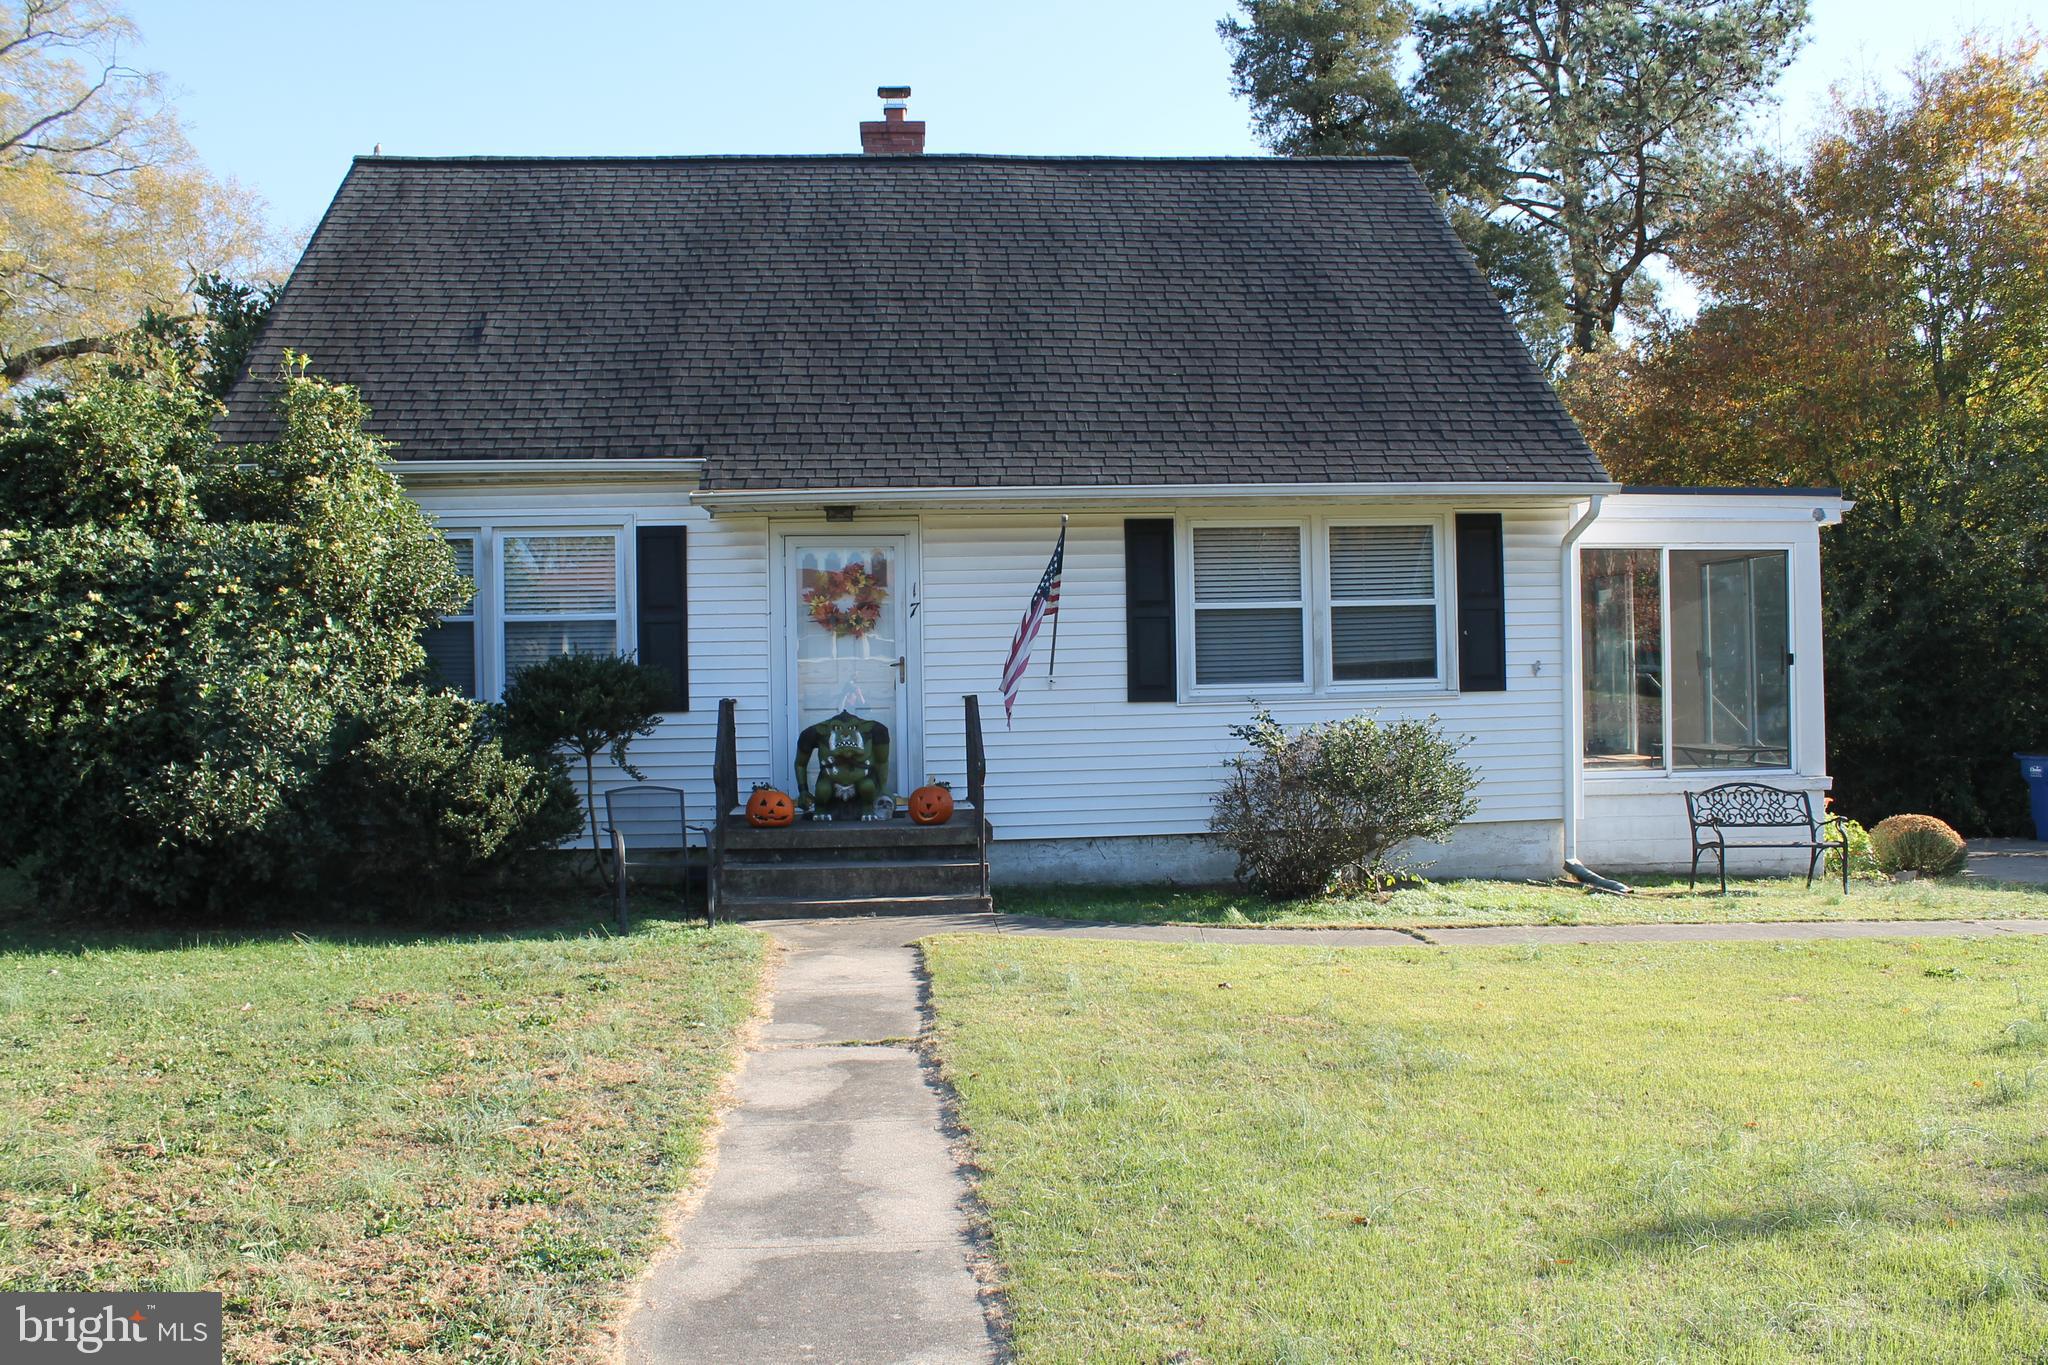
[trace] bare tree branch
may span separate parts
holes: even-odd
[[[107,335],[85,336],[34,346],[0,361],[0,380],[10,385],[17,384],[39,370],[54,364],[90,355],[113,353],[132,333],[132,331]]]

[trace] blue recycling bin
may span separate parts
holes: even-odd
[[[2048,842],[2048,755],[2028,754],[2016,754],[2024,780],[2028,785],[2036,839]]]

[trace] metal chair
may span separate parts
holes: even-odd
[[[672,835],[681,855],[680,871],[681,881],[680,898],[683,911],[688,912],[690,835],[709,835],[708,826],[687,823],[685,791],[678,788],[641,783],[607,789],[604,793],[606,829],[612,848],[617,923],[622,930],[628,926],[628,875],[629,871],[627,827],[634,829],[634,838],[661,840]],[[713,910],[707,899],[707,924],[712,920]]]

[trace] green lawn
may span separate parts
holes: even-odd
[[[1242,891],[1151,887],[998,890],[997,907],[1006,913],[1111,922],[1304,926],[1371,925],[1409,928],[1502,924],[1591,924],[1870,919],[1905,920],[1987,919],[2048,916],[2048,887],[1958,879],[1898,884],[1874,878],[1854,880],[1846,897],[1837,883],[1805,887],[1803,878],[1767,878],[1733,882],[1725,897],[1708,881],[1699,892],[1689,891],[1684,878],[1650,877],[1629,880],[1636,893],[1626,896],[1593,894],[1572,885],[1469,880],[1428,883],[1380,897],[1333,898],[1276,904]]]
[[[1145,944],[960,936],[928,942],[941,1061],[961,1097],[1022,1360],[2040,1361],[2048,1358],[2048,943],[2027,939],[1355,950]]]
[[[488,936],[97,938],[82,942],[0,936],[0,1032],[0,1288],[218,1289],[226,1295],[229,1360],[577,1360],[602,1356],[605,1325],[657,1240],[665,1197],[685,1179],[759,982],[762,940],[747,931],[652,923],[619,938],[587,923]]]

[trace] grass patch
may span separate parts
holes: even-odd
[[[1765,878],[1732,882],[1725,897],[1709,882],[1694,892],[1682,877],[1629,878],[1635,895],[1601,895],[1563,884],[1472,880],[1429,882],[1378,897],[1337,897],[1274,903],[1240,890],[1157,887],[1097,888],[1020,888],[997,891],[997,908],[1011,914],[1123,923],[1325,926],[1343,925],[1418,928],[1469,925],[1687,923],[1770,921],[1995,919],[2048,916],[2048,887],[1960,880],[1893,883],[1887,880],[1856,880],[1845,897],[1837,883],[1806,887],[1802,878]]]
[[[2048,944],[2020,939],[1343,950],[957,936],[928,942],[941,1056],[973,1138],[1022,1360],[1056,1360],[2043,1360],[2048,1353],[2048,1040]]]
[[[212,1289],[224,1292],[229,1360],[570,1360],[602,1354],[602,1325],[656,1243],[664,1199],[688,1174],[759,979],[762,939],[743,930],[650,922],[621,937],[587,921],[484,935],[40,935],[0,953],[0,1286],[11,1290]]]

